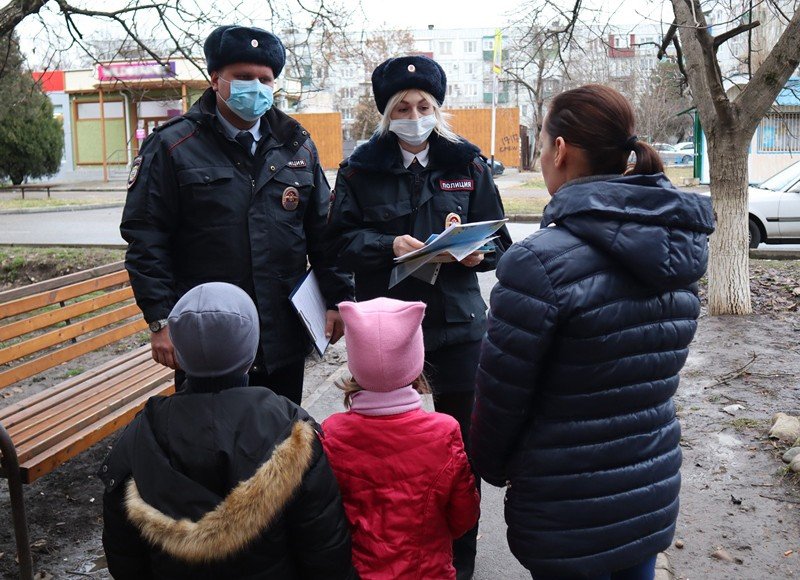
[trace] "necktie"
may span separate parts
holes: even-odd
[[[236,135],[235,140],[244,147],[245,151],[250,155],[252,155],[252,146],[255,140],[251,132],[247,131],[241,131]]]
[[[415,156],[408,168],[411,172],[417,175],[418,175],[422,173],[424,169],[422,165],[421,165],[416,157]]]

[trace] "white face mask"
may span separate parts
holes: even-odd
[[[427,140],[437,124],[437,120],[435,114],[429,114],[416,119],[401,119],[391,120],[389,126],[389,131],[395,133],[399,139],[413,146],[419,146]]]

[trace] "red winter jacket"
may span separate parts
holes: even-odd
[[[339,484],[352,535],[353,562],[362,580],[452,579],[456,577],[452,562],[452,540],[462,535],[476,523],[479,513],[479,498],[464,448],[457,422],[449,416],[419,409],[397,415],[383,416],[365,416],[352,411],[333,415],[323,422],[323,445]]]

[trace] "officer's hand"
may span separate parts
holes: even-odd
[[[464,258],[460,263],[468,267],[475,267],[483,261],[484,257],[484,253],[479,251],[475,251]]]
[[[330,338],[330,343],[334,344],[344,335],[344,326],[343,321],[339,312],[335,310],[328,310],[326,313],[326,324],[325,333],[326,337]]]
[[[173,369],[180,369],[175,357],[174,348],[167,329],[165,327],[156,333],[151,332],[151,349],[152,357],[156,362]]]
[[[393,242],[393,250],[396,257],[399,257],[413,251],[423,247],[424,243],[410,235],[403,235],[395,238]]]

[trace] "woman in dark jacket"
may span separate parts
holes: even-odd
[[[450,224],[502,219],[505,213],[490,170],[477,147],[452,133],[440,108],[446,93],[445,71],[434,61],[422,55],[389,59],[376,68],[371,78],[375,100],[382,119],[378,129],[369,142],[360,146],[339,168],[328,232],[341,269],[354,272],[356,298],[361,301],[383,296],[406,301],[424,301],[427,306],[423,327],[426,356],[426,371],[432,387],[436,411],[452,415],[459,423],[466,443],[474,397],[474,381],[481,339],[485,331],[485,304],[482,300],[476,272],[492,270],[511,240],[503,226],[492,253],[475,252],[460,262],[442,263],[433,282],[410,276],[389,289],[393,259],[419,248],[430,235],[440,233]],[[474,564],[476,528],[454,544],[455,564],[460,578],[470,578]]]
[[[552,199],[544,214],[541,229],[508,251],[497,267],[498,283],[492,292],[488,329],[481,353],[471,437],[474,464],[479,474],[493,485],[507,486],[505,513],[511,550],[537,580],[555,578],[652,578],[656,554],[669,546],[675,530],[680,482],[680,428],[672,401],[700,310],[696,284],[707,266],[707,237],[714,229],[710,199],[675,189],[663,173],[663,165],[652,148],[636,139],[632,109],[623,96],[608,87],[588,85],[554,97],[543,130],[542,172]],[[625,172],[631,150],[636,154],[636,166]]]
[[[100,470],[105,485],[103,542],[110,572],[116,580],[245,579],[252,580],[353,579],[350,537],[337,483],[323,451],[313,420],[299,406],[265,388],[247,387],[247,373],[255,357],[259,339],[258,315],[251,299],[241,288],[225,283],[209,283],[192,288],[173,308],[168,327],[180,367],[187,372],[186,388],[174,396],[152,398],[124,432]]]

